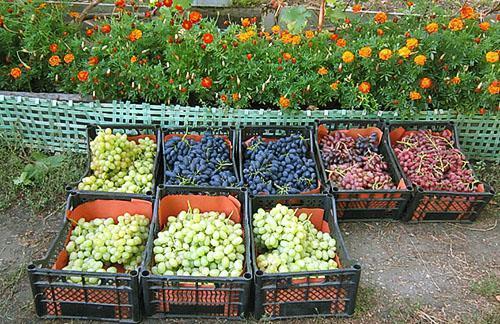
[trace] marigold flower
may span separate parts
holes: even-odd
[[[128,37],[128,39],[132,42],[134,42],[141,38],[142,38],[142,31],[138,29],[133,29],[135,30],[132,30]]]
[[[471,19],[475,18],[475,12],[473,8],[467,5],[464,5],[460,10],[460,14],[463,20],[464,19]]]
[[[414,100],[419,100],[423,97],[422,96],[419,92],[415,91],[411,91],[409,95],[410,99],[416,101]]]
[[[382,60],[386,60],[390,59],[392,55],[392,51],[389,49],[382,49],[379,53],[379,58]]]
[[[188,20],[184,20],[182,23],[182,27],[186,30],[190,30],[191,29],[193,24],[192,23],[192,22]]]
[[[341,38],[339,38],[338,40],[337,38],[336,45],[340,47],[345,47],[347,43],[345,39]]]
[[[424,55],[417,55],[414,59],[414,61],[416,64],[421,66],[425,65],[427,59],[426,58]]]
[[[490,26],[490,23],[488,22],[483,22],[479,24],[479,26],[482,31],[486,31],[489,30]]]
[[[487,62],[492,64],[498,62],[499,60],[499,53],[497,52],[489,51],[491,52],[487,52],[485,56]]]
[[[407,1],[406,3],[408,7],[411,7],[415,4],[411,1]]]
[[[193,24],[195,24],[201,21],[202,17],[202,14],[200,12],[196,11],[191,11],[189,15],[189,21]]]
[[[138,58],[134,55],[133,55],[130,60],[131,63],[133,63],[137,62]]]
[[[241,18],[241,25],[244,27],[249,27],[251,24],[251,22],[249,18]]]
[[[80,14],[78,12],[72,11],[68,13],[69,16],[75,19],[79,18],[80,16]]]
[[[340,82],[340,80],[339,82],[338,80],[330,84],[330,88],[333,90],[337,90],[339,86]]]
[[[50,57],[48,61],[50,66],[55,67],[60,65],[61,61],[60,57],[58,55],[54,55]]]
[[[398,52],[399,56],[403,56],[401,57],[408,58],[411,54],[411,50],[407,47],[405,46],[398,50]]]
[[[10,76],[15,79],[17,79],[21,77],[22,73],[21,69],[20,69],[16,67],[17,68],[12,68],[10,72]]]
[[[355,13],[359,13],[362,9],[362,5],[358,3],[356,5],[355,3],[352,7],[352,12]]]
[[[233,101],[235,101],[235,102],[239,100],[240,98],[240,94],[238,93],[233,93],[232,96]]]
[[[496,80],[495,79],[488,87],[488,91],[491,95],[495,95],[500,93],[500,81]]]
[[[115,2],[115,6],[119,8],[124,8],[126,4],[125,1],[126,0],[118,0]]]
[[[86,71],[80,71],[79,73],[78,71],[77,77],[79,81],[84,82],[88,80],[88,75],[90,74]]]
[[[384,31],[382,29],[378,28],[376,31],[378,36],[383,36],[384,35]]]
[[[58,49],[58,45],[54,43],[50,45],[49,48],[50,52],[55,53],[56,53]]]
[[[433,22],[431,23],[429,23],[425,28],[426,31],[430,34],[437,32],[439,29],[439,25],[437,23]]]
[[[464,27],[464,23],[462,19],[458,18],[455,18],[451,19],[447,27],[453,31],[459,31],[463,29]]]
[[[323,76],[327,74],[328,73],[328,69],[324,67],[320,67],[317,72],[318,74]]]
[[[282,54],[284,60],[288,61],[289,60],[293,57],[292,56],[290,53],[285,52],[284,54],[283,52],[283,56]]]
[[[292,37],[291,43],[294,45],[299,45],[301,41],[301,37],[298,35],[296,35]]]
[[[387,14],[383,12],[379,12],[375,15],[374,19],[376,23],[382,24],[386,22],[387,20]]]
[[[279,100],[279,105],[283,108],[288,108],[290,105],[290,100],[287,98],[283,96],[281,96]]]
[[[334,34],[330,34],[330,40],[335,41],[339,38],[338,34],[332,33]]]
[[[353,53],[349,51],[345,51],[342,55],[342,60],[346,63],[350,63],[354,61],[355,57]]]
[[[111,26],[108,24],[106,24],[101,27],[101,32],[105,34],[107,34],[111,32]]]
[[[360,92],[365,94],[370,92],[371,88],[371,84],[369,82],[363,81],[358,87],[358,88]]]
[[[74,55],[71,53],[69,53],[65,55],[64,58],[63,57],[65,63],[69,64],[74,61]]]
[[[88,63],[90,66],[94,66],[98,64],[99,62],[99,58],[95,56],[91,57],[90,57],[88,61]]]
[[[419,41],[417,39],[413,38],[408,38],[406,41],[406,48],[407,46],[410,50],[414,50],[419,44]]]
[[[226,103],[228,99],[226,95],[225,94],[221,94],[220,97],[221,101],[225,103],[225,101]]]
[[[456,76],[454,77],[450,80],[450,84],[451,82],[452,84],[457,85],[461,83],[461,81],[460,77]]]
[[[202,78],[201,82],[201,86],[208,89],[209,88],[212,86],[213,82],[211,78],[209,77],[206,77]]]
[[[282,39],[283,43],[287,44],[292,42],[293,35],[291,35],[291,34],[287,32],[283,32],[281,36],[281,41]]]
[[[86,31],[86,35],[89,37],[91,37],[93,35],[94,31],[93,29],[87,29]]]
[[[274,34],[278,34],[281,30],[281,27],[278,25],[273,25],[271,29]]]
[[[425,77],[420,80],[420,87],[423,89],[428,89],[432,87],[432,80],[429,78]]]
[[[212,34],[210,33],[205,33],[202,38],[204,43],[207,44],[208,44],[212,43],[214,38]]]
[[[308,39],[312,39],[314,36],[314,32],[310,30],[307,30],[305,33],[305,37]]]
[[[358,52],[359,55],[364,58],[368,58],[370,57],[372,53],[372,49],[369,47],[362,47]]]

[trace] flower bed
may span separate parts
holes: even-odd
[[[499,53],[495,41],[500,35],[497,21],[482,21],[472,8],[465,6],[458,17],[451,18],[427,14],[424,18],[412,15],[390,19],[382,11],[373,17],[354,12],[346,20],[334,21],[334,31],[303,31],[292,26],[288,31],[276,26],[270,31],[261,31],[252,19],[243,19],[241,23],[228,23],[227,29],[220,31],[213,20],[203,20],[200,13],[180,8],[180,3],[164,1],[154,17],[147,13],[145,20],[134,14],[127,15],[124,0],[116,1],[115,17],[92,22],[94,27],[81,31],[77,13],[70,12],[66,6],[19,0],[0,4],[0,60],[4,63],[0,69],[0,89],[13,90],[81,93],[102,100],[116,98],[157,103],[194,103],[243,108],[259,106],[298,109],[310,106],[328,108],[340,106],[373,110],[391,110],[407,113],[434,108],[481,114],[498,109],[499,82],[497,78]],[[435,8],[426,8],[427,12],[433,12]]]

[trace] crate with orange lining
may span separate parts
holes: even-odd
[[[480,181],[475,174],[467,158],[461,150],[459,142],[459,135],[453,122],[425,122],[400,122],[388,123],[389,139],[392,153],[402,174],[415,188],[414,195],[405,212],[404,220],[414,222],[452,221],[459,222],[471,222],[475,220],[493,197],[495,192],[489,185]]]
[[[328,184],[336,199],[337,215],[340,221],[367,221],[400,220],[412,194],[411,183],[402,176],[390,152],[384,121],[376,120],[320,120],[316,121],[315,143],[323,181]]]
[[[88,156],[86,173],[78,182],[67,185],[67,192],[75,191],[87,193],[98,192],[113,192],[133,194],[137,197],[153,196],[156,188],[157,180],[160,176],[161,158],[161,132],[159,126],[153,125],[107,124],[89,124],[87,128],[87,136]]]
[[[235,188],[240,186],[239,176],[237,168],[237,133],[235,129],[230,127],[209,127],[181,128],[162,128],[163,157],[163,184],[170,186],[194,186],[228,188]]]
[[[343,241],[336,217],[334,197],[330,194],[313,194],[309,195],[266,195],[250,196],[249,205],[250,226],[252,233],[252,259],[255,276],[255,298],[254,316],[258,319],[282,319],[312,317],[349,317],[353,315],[361,271],[361,266],[351,259]],[[273,224],[276,217],[280,220]],[[306,234],[302,233],[307,228]]]
[[[313,128],[309,126],[247,126],[239,129],[239,173],[244,187],[248,189],[249,193],[254,195],[267,194],[314,194],[322,192],[326,189],[321,181],[320,172],[314,151],[313,136]]]
[[[28,266],[28,274],[34,298],[36,314],[43,319],[72,319],[112,321],[134,323],[139,322],[142,316],[140,300],[139,269],[142,260],[145,256],[145,250],[150,221],[153,215],[153,199],[138,198],[131,194],[87,193],[70,192],[67,199],[66,214],[60,231],[52,243],[44,259],[35,261]]]
[[[247,198],[246,191],[241,189],[166,186],[159,185],[155,205],[155,217],[151,227],[147,249],[148,253],[142,265],[141,280],[145,316],[149,318],[181,318],[244,319],[248,314],[252,274],[250,250],[250,236],[246,211]]]

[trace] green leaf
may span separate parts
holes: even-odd
[[[283,8],[281,14],[280,19],[287,25],[287,29],[292,33],[295,34],[302,32],[306,26],[309,18],[312,14],[303,6],[295,6],[291,7],[287,7]]]
[[[42,153],[34,152],[31,157],[35,162],[31,164],[27,164],[24,168],[23,171],[19,177],[14,180],[14,184],[19,185],[30,185],[36,182],[42,182],[46,175],[51,171],[60,167],[66,158],[62,155],[48,156]]]
[[[174,8],[175,6],[180,5],[182,8],[186,9],[191,7],[192,1],[190,0],[174,0],[173,3]]]
[[[331,9],[333,8],[327,8],[326,12],[326,16],[330,19],[331,22],[335,22],[338,20],[342,20],[348,17],[348,16],[345,11],[341,8],[337,8]]]

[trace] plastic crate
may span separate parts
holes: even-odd
[[[105,192],[103,191],[93,191],[79,190],[78,185],[82,180],[84,178],[93,174],[92,170],[90,168],[91,158],[92,158],[91,154],[90,143],[97,135],[97,131],[100,129],[104,129],[108,128],[112,129],[114,133],[118,132],[127,134],[129,140],[134,140],[146,137],[149,137],[155,141],[157,145],[156,155],[153,167],[153,179],[151,185],[151,189],[145,194],[130,194],[136,197],[145,198],[149,196],[154,196],[160,171],[161,153],[161,134],[160,127],[155,125],[141,125],[119,124],[91,124],[87,126],[87,147],[88,157],[86,169],[86,173],[81,178],[78,182],[69,184],[66,188],[68,193],[74,191],[84,193],[88,193]]]
[[[201,137],[205,131],[212,131],[213,135],[219,137],[223,137],[229,141],[231,148],[230,154],[234,175],[236,176],[238,183],[240,180],[240,176],[238,171],[237,162],[238,158],[237,149],[238,142],[236,128],[228,127],[212,127],[181,128],[162,128],[162,146],[163,146],[167,137],[178,135],[180,137],[191,135],[193,139],[198,140],[200,135]],[[165,173],[167,170],[168,164],[163,154],[162,159],[162,166],[163,174],[161,175],[162,183],[167,186],[165,182]],[[175,185],[167,185],[170,187],[191,187],[193,186]],[[233,187],[227,187],[224,189],[230,189]]]
[[[323,182],[329,186],[336,200],[337,214],[339,221],[367,221],[400,220],[407,205],[412,195],[412,188],[410,182],[403,178],[389,149],[386,127],[383,120],[316,120],[315,144]],[[369,190],[350,190],[338,188],[329,182],[319,144],[318,129],[320,126],[325,127],[328,132],[342,130],[354,130],[358,129],[377,128],[382,132],[379,147],[379,152],[388,164],[388,170],[397,188],[393,189]]]
[[[408,205],[403,220],[414,222],[452,221],[463,222],[472,222],[477,218],[482,210],[494,196],[494,190],[487,184],[481,183],[482,192],[463,192],[441,191],[430,191],[422,189],[420,186],[414,185],[415,191],[412,199]],[[388,126],[390,133],[389,139],[391,152],[397,164],[398,168],[410,184],[411,180],[405,175],[392,147],[395,144],[391,138],[401,127],[406,131],[413,131],[425,129],[436,131],[442,131],[446,129],[452,132],[453,136],[454,147],[460,149],[458,132],[453,122],[401,122],[399,123],[389,123]]]
[[[82,217],[103,218],[121,215],[126,212],[142,214],[151,218],[153,214],[153,204],[151,200],[138,199],[129,195],[122,195],[103,193],[96,194],[82,193],[71,193],[67,198],[66,216],[62,228],[56,238],[52,243],[45,258],[34,262],[28,266],[28,274],[34,298],[36,314],[43,319],[70,319],[115,321],[133,323],[141,321],[141,312],[139,278],[139,269],[126,273],[88,272],[61,270],[66,265],[68,256],[65,247],[69,239],[70,234],[74,227],[72,221],[66,217]],[[67,280],[71,277],[81,277],[81,283],[75,283]],[[98,278],[101,283],[95,284],[89,282],[89,278]]]
[[[248,312],[252,274],[250,250],[250,234],[246,212],[247,196],[245,190],[237,189],[228,190],[219,188],[187,187],[180,188],[160,185],[158,189],[155,205],[155,215],[150,232],[147,249],[148,253],[142,265],[141,282],[143,293],[145,316],[153,318],[181,318],[198,319],[202,318],[221,319],[244,319]],[[173,215],[189,207],[198,208],[202,211],[211,211],[210,205],[217,204],[220,212],[225,211],[227,216],[234,213],[235,208],[240,208],[241,222],[243,226],[245,247],[245,272],[239,277],[165,276],[155,275],[149,272],[154,262],[153,251],[153,242],[157,235],[163,228],[161,221],[162,208],[171,208],[163,212],[167,218],[169,211]],[[175,201],[175,207],[171,207],[173,201]],[[222,204],[229,204],[229,208]]]
[[[252,218],[255,212],[260,208],[270,210],[278,203],[294,208],[303,209],[308,213],[312,213],[315,208],[319,218],[320,215],[321,230],[328,231],[337,242],[337,261],[340,265],[338,269],[323,271],[315,271],[278,273],[268,274],[258,269],[256,262],[257,253],[254,241],[252,237],[252,260],[255,273],[255,305],[254,314],[257,319],[285,319],[324,316],[348,317],[353,316],[361,271],[361,266],[355,262],[351,260],[346,248],[337,222],[334,199],[332,195],[314,194],[312,195],[292,195],[280,196],[276,195],[262,196],[250,196],[249,205],[250,228],[253,234]]]
[[[314,153],[313,128],[312,126],[249,126],[240,128],[238,137],[239,143],[238,147],[239,161],[238,163],[240,178],[244,186],[246,186],[246,184],[243,173],[244,163],[244,146],[245,142],[257,136],[260,136],[264,139],[271,140],[275,140],[296,134],[300,134],[306,140],[304,141],[308,149],[307,157],[313,159],[315,163],[315,170],[318,183],[315,189],[300,194],[316,194],[328,189],[325,186],[321,181],[321,176],[316,154]]]

